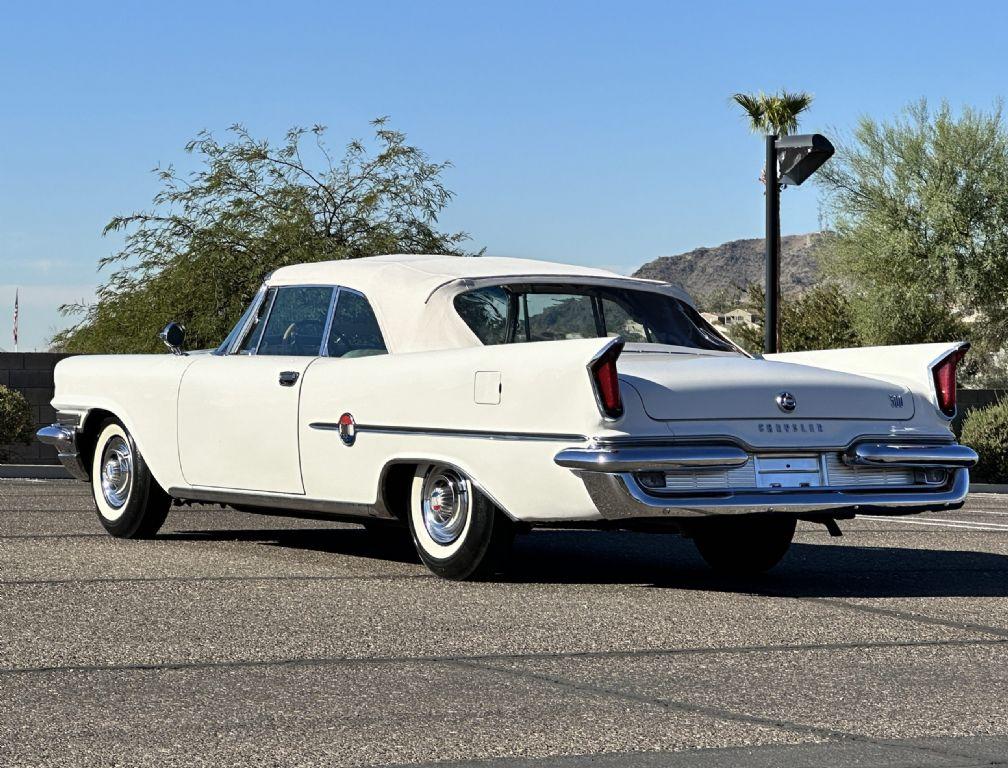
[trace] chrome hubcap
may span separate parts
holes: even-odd
[[[115,435],[106,443],[102,456],[101,483],[103,495],[107,503],[114,508],[120,508],[125,504],[129,496],[132,480],[132,457],[128,443],[120,435]]]
[[[456,471],[446,467],[434,467],[425,480],[422,492],[423,521],[427,532],[436,543],[447,546],[459,538],[464,528],[468,517],[469,503],[469,481]]]

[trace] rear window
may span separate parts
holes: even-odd
[[[688,304],[666,294],[605,286],[554,285],[546,284],[508,284],[481,288],[460,294],[454,298],[454,308],[483,344],[490,345],[568,339],[578,339],[620,336],[629,342],[653,343],[722,351],[736,351],[735,347],[720,335]]]

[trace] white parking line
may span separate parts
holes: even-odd
[[[1008,525],[957,520],[953,521],[933,518],[925,520],[912,519],[902,516],[886,516],[858,515],[856,519],[864,519],[882,522],[895,522],[941,528],[994,532],[1008,532]]]
[[[955,524],[969,524],[982,525],[994,528],[1008,530],[1008,524],[960,519],[948,519],[927,517],[926,520],[935,522]]]

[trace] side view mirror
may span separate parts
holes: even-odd
[[[185,338],[185,327],[174,321],[167,324],[163,330],[159,333],[159,337],[174,355],[182,355],[186,354],[182,349]]]

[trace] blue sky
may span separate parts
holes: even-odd
[[[861,114],[888,118],[919,97],[990,107],[1006,90],[1005,5],[998,3],[825,3],[471,2],[237,3],[20,3],[5,6],[0,72],[0,347],[9,349],[14,286],[21,286],[21,348],[40,347],[63,322],[54,309],[62,301],[89,297],[100,279],[96,261],[116,249],[117,239],[100,237],[110,216],[146,206],[157,187],[151,167],[174,162],[184,165],[182,145],[198,131],[243,122],[254,134],[278,138],[290,125],[326,124],[333,144],[368,134],[368,120],[384,114],[433,158],[455,163],[445,180],[457,196],[441,221],[446,228],[467,230],[490,253],[600,265],[626,272],[657,256],[762,233],[761,146],[727,100],[732,91],[783,88],[811,90],[817,99],[802,128],[832,133],[849,129]],[[817,189],[808,185],[784,196],[782,228],[786,234],[817,228]]]

